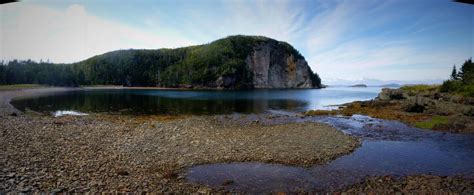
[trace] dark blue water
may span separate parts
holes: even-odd
[[[396,121],[391,121],[376,119],[357,115],[352,117],[283,117],[265,120],[266,117],[252,116],[243,118],[241,122],[257,120],[265,124],[276,124],[281,123],[311,121],[328,123],[346,133],[362,139],[362,145],[352,153],[341,157],[325,165],[317,165],[309,168],[305,168],[252,162],[242,163],[199,165],[188,170],[187,175],[188,181],[216,187],[223,187],[229,190],[233,190],[256,193],[271,192],[295,192],[300,190],[309,191],[325,191],[336,190],[363,180],[366,176],[378,176],[391,175],[396,177],[409,175],[424,174],[432,174],[445,176],[450,175],[463,175],[469,177],[474,177],[474,141],[474,135],[453,134],[413,128]],[[222,181],[233,180],[233,184],[222,186]]]
[[[331,105],[346,103],[357,100],[366,100],[375,98],[382,88],[374,87],[362,88],[340,87],[338,88],[314,89],[254,90],[166,90],[132,89],[82,90],[48,94],[41,96],[29,98],[18,99],[11,102],[14,106],[20,110],[24,110],[29,109],[40,112],[54,112],[60,110],[72,110],[86,113],[99,112],[130,114],[194,114],[199,115],[203,114],[212,115],[217,114],[248,113],[265,113],[271,111],[299,112],[311,109],[327,109],[332,108]]]

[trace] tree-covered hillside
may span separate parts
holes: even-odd
[[[246,59],[256,45],[268,41],[276,41],[265,37],[257,36],[247,36],[237,35],[218,40],[208,44],[172,49],[142,50],[123,50],[115,51],[96,56],[80,62],[71,64],[55,64],[42,62],[24,61],[11,61],[0,67],[0,84],[22,84],[26,83],[35,84],[44,84],[62,86],[96,85],[154,86],[173,87],[194,86],[201,87],[213,87],[214,83],[219,77],[231,75],[237,79],[233,88],[251,88],[252,76],[246,65]],[[302,55],[288,43],[282,42],[277,42],[278,46],[284,48],[288,54],[292,55],[299,59],[303,59]],[[311,72],[311,78],[314,86],[320,86],[321,81],[318,75]]]

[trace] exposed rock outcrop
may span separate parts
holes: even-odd
[[[417,93],[417,94],[410,93],[401,89],[394,89],[384,88],[375,100],[385,101],[400,102],[405,111],[410,112],[431,114],[442,115],[448,115],[459,114],[468,116],[472,116],[472,113],[474,109],[474,98],[460,96],[447,93],[440,93],[436,91],[430,92]]]
[[[392,120],[396,120],[404,122],[419,128],[456,132],[463,132],[470,133],[474,132],[474,98],[450,93],[441,92],[434,87],[432,89],[426,90],[413,90],[404,88],[394,89],[384,88],[375,100],[363,101],[358,101],[342,105],[339,110],[314,110],[304,113],[309,116],[320,115],[344,115],[349,116],[355,114],[362,114],[377,118]]]
[[[252,85],[256,88],[305,88],[322,87],[318,85],[314,86],[312,78],[312,72],[304,58],[295,56],[294,54],[288,52],[286,47],[280,42],[270,39],[254,47],[253,50],[246,60],[249,69],[252,73]]]
[[[379,100],[385,101],[386,100],[396,100],[405,99],[407,98],[407,94],[402,90],[401,89],[397,89],[383,88],[381,92],[378,95],[376,99]]]

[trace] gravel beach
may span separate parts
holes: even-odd
[[[24,114],[13,108],[8,102],[13,98],[51,92],[81,89],[57,88],[44,88],[6,91],[0,91],[0,176],[0,192],[35,192],[39,191],[58,192],[196,192],[206,192],[213,189],[185,182],[183,170],[194,165],[210,163],[254,161],[300,166],[309,166],[314,164],[325,163],[339,156],[349,153],[359,146],[359,141],[325,124],[313,123],[294,123],[278,125],[263,125],[258,123],[246,124],[236,124],[219,120],[213,116],[137,116],[94,114],[86,116],[67,116],[56,118],[52,116],[32,113]]]
[[[347,194],[357,194],[370,192],[374,194],[393,194],[398,193],[409,194],[413,193],[416,194],[474,194],[474,179],[470,178],[471,179],[464,178],[460,176],[445,176],[423,175],[417,175],[413,176],[409,176],[401,178],[396,178],[388,176],[378,177],[370,177],[365,179],[365,181],[350,187],[346,191]]]

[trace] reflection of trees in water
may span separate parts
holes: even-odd
[[[36,111],[74,110],[84,112],[119,112],[127,114],[147,114],[151,113],[158,114],[228,114],[236,112],[241,113],[262,113],[270,109],[277,109],[294,110],[306,106],[308,103],[301,101],[286,99],[273,99],[267,94],[253,96],[249,96],[249,92],[244,92],[240,94],[237,92],[228,93],[200,92],[206,94],[202,97],[198,98],[191,96],[187,98],[177,98],[154,95],[149,95],[142,93],[138,93],[124,90],[118,91],[79,91],[54,94],[33,98],[13,101],[14,106],[22,110],[29,108]]]

